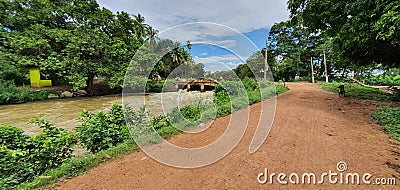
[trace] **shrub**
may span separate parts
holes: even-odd
[[[77,136],[81,143],[83,147],[92,152],[96,152],[107,149],[116,145],[123,142],[127,138],[129,137],[129,132],[126,126],[123,111],[121,105],[114,104],[109,112],[106,113],[102,112],[91,113],[84,109],[81,114],[79,120],[83,123],[75,128],[77,132]]]
[[[71,134],[64,129],[56,127],[44,118],[32,118],[30,122],[31,124],[35,124],[42,128],[43,128],[43,132],[38,135],[33,137],[28,147],[29,151],[29,155],[30,159],[34,161],[34,170],[44,172],[45,170],[59,166],[60,164],[72,155],[73,151],[72,147],[76,144],[77,141],[75,136]]]
[[[148,81],[146,85],[146,92],[150,92],[159,93],[163,91],[163,88],[164,82],[158,82],[152,81]]]
[[[32,137],[23,134],[23,130],[10,126],[0,126],[0,154],[2,155],[0,158],[0,186],[9,189],[20,183],[31,180],[35,175],[39,175],[48,169],[54,168],[58,166],[71,156],[72,152],[72,148],[75,144],[76,140],[74,136],[63,129],[57,128],[43,118],[33,118],[30,122],[38,125],[44,129],[42,133],[36,136]]]
[[[0,78],[0,104],[11,104],[22,103],[30,101],[43,100],[47,99],[49,93],[54,93],[56,92],[52,90],[36,91],[32,91],[31,92],[30,87],[16,87],[12,81],[1,80]]]
[[[145,91],[146,89],[146,84],[148,80],[146,77],[142,77],[136,76],[127,75],[125,78],[124,85],[125,85],[124,87],[127,93],[128,92],[138,92],[140,93]]]

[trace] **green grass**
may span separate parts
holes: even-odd
[[[342,83],[345,87],[346,97],[350,97],[364,99],[368,99],[380,101],[400,101],[400,99],[397,99],[394,95],[388,94],[380,90],[371,88],[367,88],[353,83],[343,83],[335,82],[329,83],[321,82],[317,84],[327,91],[334,92],[338,92],[338,88]]]
[[[395,108],[385,107],[381,107],[378,112],[373,113],[372,116],[375,120],[375,121],[384,126],[385,131],[393,138],[399,141],[400,141],[400,107]]]
[[[125,142],[118,145],[109,149],[85,156],[81,157],[74,157],[69,159],[65,162],[59,167],[54,169],[51,169],[36,177],[33,181],[20,184],[16,189],[25,189],[52,188],[58,185],[54,184],[57,180],[63,177],[72,177],[77,176],[91,168],[95,167],[111,159],[129,154],[134,151],[141,149],[134,142],[130,141],[129,142]],[[165,119],[161,117],[152,125],[156,125],[158,134],[165,139],[177,134],[181,133],[182,131],[167,123]],[[255,91],[249,94],[249,97],[255,99],[252,103],[256,103],[261,100],[260,93]],[[283,93],[289,90],[288,88],[281,85],[276,85],[276,95]],[[203,122],[210,120],[212,113],[206,111],[202,113],[204,118],[199,119]],[[248,105],[241,105],[238,107],[231,111],[235,111],[243,107],[245,107]],[[273,95],[269,94],[261,99],[266,99],[271,97]],[[228,106],[226,102],[223,102],[222,105],[217,106]],[[220,117],[224,116],[225,114],[217,115]],[[229,111],[231,105],[229,101]],[[263,89],[269,92],[271,90]],[[190,127],[194,127],[192,126],[188,126],[184,128]],[[39,176],[46,176],[45,178]]]

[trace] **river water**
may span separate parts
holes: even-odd
[[[58,127],[66,129],[69,131],[74,132],[74,128],[79,124],[78,118],[81,111],[85,109],[91,112],[100,111],[106,111],[110,109],[111,105],[117,103],[117,104],[128,103],[133,109],[137,109],[145,104],[150,118],[168,113],[171,109],[177,106],[188,105],[193,105],[205,100],[209,101],[212,100],[213,92],[206,92],[202,93],[195,91],[191,92],[182,91],[178,92],[157,93],[144,96],[136,95],[125,96],[124,98],[120,95],[93,97],[82,97],[66,99],[56,99],[12,105],[0,105],[0,125],[10,125],[18,127],[24,130],[29,136],[42,131],[38,126],[28,124],[30,118],[41,116],[47,119]]]

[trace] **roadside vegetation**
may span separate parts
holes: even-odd
[[[258,83],[256,79],[247,78],[241,81],[220,81],[214,91],[215,95],[212,102],[200,103],[196,106],[186,106],[173,109],[168,115],[157,117],[148,122],[146,118],[146,112],[144,107],[138,110],[132,110],[129,106],[113,105],[108,112],[99,112],[93,113],[83,110],[79,117],[81,124],[76,127],[76,135],[62,129],[57,128],[44,118],[32,118],[31,123],[43,128],[43,132],[32,137],[25,135],[22,130],[11,126],[0,126],[0,152],[4,155],[1,159],[0,173],[1,175],[0,186],[4,188],[32,189],[48,185],[63,177],[69,177],[76,176],[90,168],[98,165],[110,159],[130,153],[139,148],[133,140],[131,135],[143,135],[149,127],[153,127],[162,138],[167,138],[180,133],[185,129],[196,127],[201,123],[205,123],[217,117],[222,117],[247,106],[275,96],[275,89],[277,94],[286,92],[288,88],[268,82]],[[72,147],[77,144],[91,152],[88,156],[74,157]],[[129,121],[135,121],[128,126],[125,121],[124,110]],[[147,139],[146,144],[158,143],[153,139]]]
[[[391,137],[399,141],[400,141],[400,95],[399,90],[395,90],[393,94],[389,94],[382,91],[378,89],[375,89],[364,87],[358,84],[352,83],[335,82],[329,83],[321,82],[317,84],[322,87],[322,89],[332,92],[338,92],[338,88],[341,84],[345,85],[346,97],[350,97],[364,99],[374,100],[378,101],[395,102],[397,103],[397,107],[385,107],[379,108],[377,112],[372,113],[372,116],[377,123],[383,125],[385,132]]]
[[[318,85],[322,87],[322,89],[332,92],[338,92],[338,88],[340,84],[345,86],[346,97],[351,97],[363,99],[368,99],[380,101],[387,101],[400,102],[400,94],[398,90],[394,91],[393,94],[386,93],[381,90],[372,88],[364,87],[360,85],[355,83],[341,82],[333,82],[329,83],[323,82],[319,82]]]
[[[383,125],[385,130],[389,135],[390,136],[398,141],[400,141],[400,117],[399,119],[400,113],[400,107],[393,108],[389,107],[382,107],[384,108],[380,108],[378,112],[373,113],[372,116],[379,124]]]

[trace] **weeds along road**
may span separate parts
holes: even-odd
[[[204,167],[193,169],[180,169],[164,165],[150,158],[141,151],[135,152],[122,158],[112,160],[81,175],[61,183],[60,189],[262,189],[364,189],[368,188],[381,189],[398,189],[400,185],[400,160],[400,147],[398,142],[389,138],[384,132],[381,126],[374,123],[370,115],[376,108],[389,103],[378,102],[348,98],[339,98],[337,94],[324,91],[314,84],[302,83],[287,83],[291,91],[278,96],[275,120],[268,138],[261,148],[253,154],[248,153],[249,144],[253,137],[260,113],[260,104],[255,104],[251,106],[250,122],[243,138],[235,149],[229,154],[218,162]],[[345,162],[348,169],[342,173],[358,173],[361,181],[363,173],[371,173],[370,185],[363,184],[359,185],[349,184],[331,184],[326,176],[323,184],[302,184],[301,174],[313,172],[321,181],[321,174],[331,172],[338,172],[337,166],[338,162]],[[203,146],[219,138],[224,131],[230,117],[217,118],[210,128],[203,132],[194,136],[189,134],[182,134],[172,137],[169,141],[177,145],[184,145],[188,147],[196,147]],[[257,177],[268,168],[269,175],[273,173],[283,173],[287,174],[296,173],[300,176],[299,184],[282,185],[277,182],[277,176],[273,177],[273,183],[259,184]],[[375,185],[375,178],[396,178],[397,185]],[[290,183],[288,176],[284,179]]]

